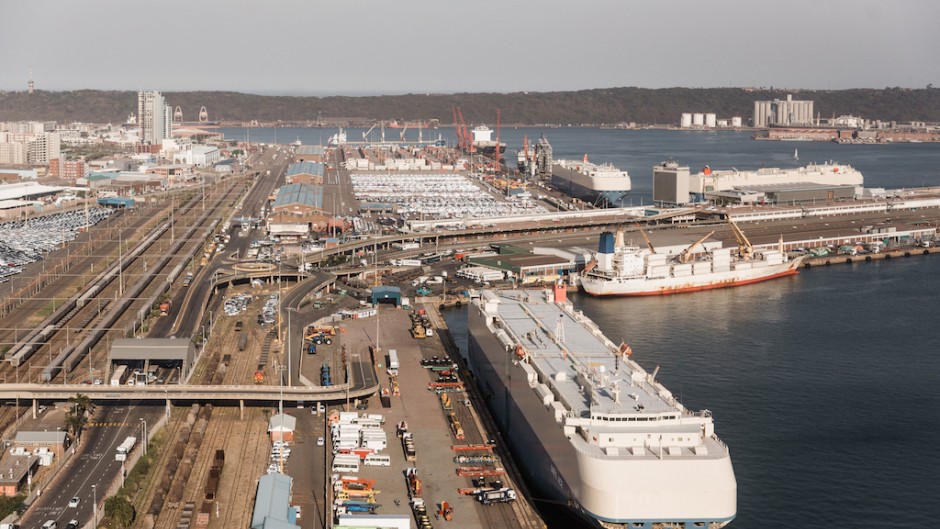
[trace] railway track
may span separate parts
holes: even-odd
[[[0,377],[11,370],[17,380],[24,365],[27,379],[40,378],[36,368],[42,368],[41,379],[49,383],[64,369],[64,376],[73,371],[105,335],[112,337],[137,334],[141,329],[137,322],[145,321],[155,301],[182,270],[182,264],[211,232],[199,233],[208,219],[217,215],[231,197],[242,189],[239,185],[228,184],[206,211],[197,211],[199,200],[196,196],[182,207],[179,214],[174,214],[173,225],[166,221],[159,225],[155,233],[150,234],[132,248],[124,240],[122,231],[110,253],[98,257],[106,259],[118,259],[120,263],[99,274],[98,279],[80,295],[74,295],[53,310],[45,325],[30,338],[23,339],[10,351],[10,366],[0,367]],[[137,222],[130,238],[141,232],[146,225]],[[183,237],[176,239],[177,223]],[[93,376],[93,364],[87,363],[89,371]],[[126,277],[132,282],[128,291]],[[166,283],[157,280],[167,277]],[[113,242],[113,229],[110,233]],[[198,233],[202,236],[193,238]]]

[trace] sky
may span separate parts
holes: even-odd
[[[111,90],[225,90],[265,94],[312,95],[550,91],[619,87],[757,87],[825,89],[940,86],[940,31],[936,31],[940,2],[935,0],[610,0],[180,0],[7,0],[0,11],[5,22],[0,33],[0,90],[25,90],[30,70],[38,90],[100,89]]]

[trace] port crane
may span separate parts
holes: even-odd
[[[729,217],[728,223],[736,239],[738,246],[739,254],[743,259],[748,260],[753,257],[753,246],[739,227]]]
[[[707,234],[696,241],[682,251],[678,256],[678,261],[684,264],[690,262],[692,259],[692,251],[715,233],[715,231],[712,231]]]
[[[639,223],[637,223],[636,226],[640,232],[645,241],[647,246],[649,249],[651,254],[656,254],[656,250],[648,236],[645,231]]]

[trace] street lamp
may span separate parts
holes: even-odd
[[[143,433],[143,455],[146,456],[148,452],[148,447],[147,426],[147,422],[143,418],[139,418],[140,423],[142,423]]]
[[[93,513],[94,527],[97,527],[97,512],[96,489],[96,485],[92,483],[91,489],[92,487],[93,495]]]

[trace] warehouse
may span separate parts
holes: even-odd
[[[141,373],[146,373],[151,365],[171,366],[181,369],[181,377],[185,380],[194,361],[195,346],[190,338],[143,338],[141,339],[114,339],[109,355],[111,362],[142,367]]]

